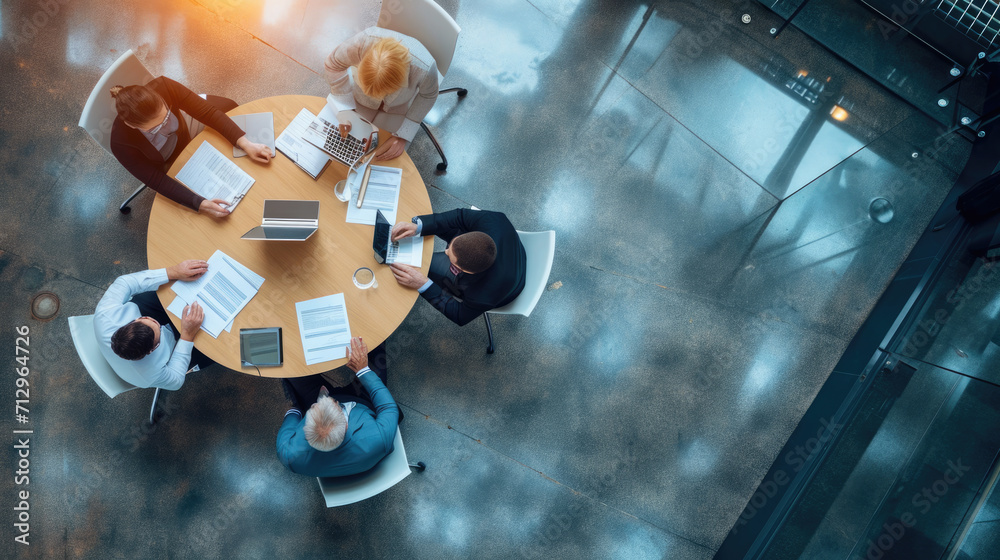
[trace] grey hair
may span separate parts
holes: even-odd
[[[304,427],[305,437],[310,446],[319,451],[330,451],[338,447],[343,441],[346,435],[347,419],[341,406],[329,396],[320,396],[315,407],[311,407],[306,413],[306,421]]]

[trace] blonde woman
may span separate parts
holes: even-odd
[[[382,141],[375,159],[384,160],[393,159],[404,152],[420,127],[421,122],[432,107],[438,95],[438,74],[435,61],[426,49],[414,38],[393,31],[371,26],[339,45],[328,57],[325,64],[327,78],[334,98],[341,110],[353,110],[380,128],[392,132],[392,137]],[[350,124],[341,126],[341,134],[347,134]]]

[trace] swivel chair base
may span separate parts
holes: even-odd
[[[134,199],[146,188],[146,184],[141,184],[139,188],[132,193],[120,207],[119,209],[121,213],[126,214],[130,213],[131,209],[129,206],[130,202]]]
[[[494,344],[492,328],[490,319],[488,311],[483,313],[487,329],[488,335],[488,341],[487,354],[493,354],[495,349]]]
[[[421,127],[428,135],[442,160],[437,166],[437,170],[442,172],[446,170],[448,166],[448,163],[445,155],[439,143],[436,138],[425,124],[421,121]],[[445,93],[456,92],[459,98],[463,98],[468,94],[468,90],[464,88],[455,87],[442,90],[439,91],[439,94]]]

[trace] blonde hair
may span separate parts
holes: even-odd
[[[134,125],[140,125],[158,116],[160,110],[167,104],[158,93],[149,87],[138,85],[123,86],[117,85],[110,89],[110,93],[115,101],[116,110],[120,118],[127,123]]]
[[[330,451],[338,447],[343,441],[346,435],[347,419],[341,406],[329,396],[322,395],[318,398],[316,407],[310,407],[306,413],[306,421],[303,429],[305,438],[310,446],[319,451]]]
[[[394,38],[382,38],[369,48],[358,65],[357,82],[363,93],[368,96],[377,99],[382,99],[403,87],[407,81],[410,62],[409,50]]]

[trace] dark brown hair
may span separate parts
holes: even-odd
[[[453,239],[450,246],[455,257],[457,266],[469,273],[478,273],[486,270],[492,266],[496,256],[496,245],[490,236],[482,232],[470,232],[458,236]]]
[[[155,333],[151,327],[138,321],[133,321],[119,328],[113,335],[111,339],[111,346],[115,354],[124,359],[134,361],[143,358],[155,347]]]
[[[114,99],[118,116],[124,121],[132,125],[140,125],[156,117],[161,108],[167,104],[156,91],[148,87],[140,85],[121,86],[117,85],[110,89],[111,95]]]

